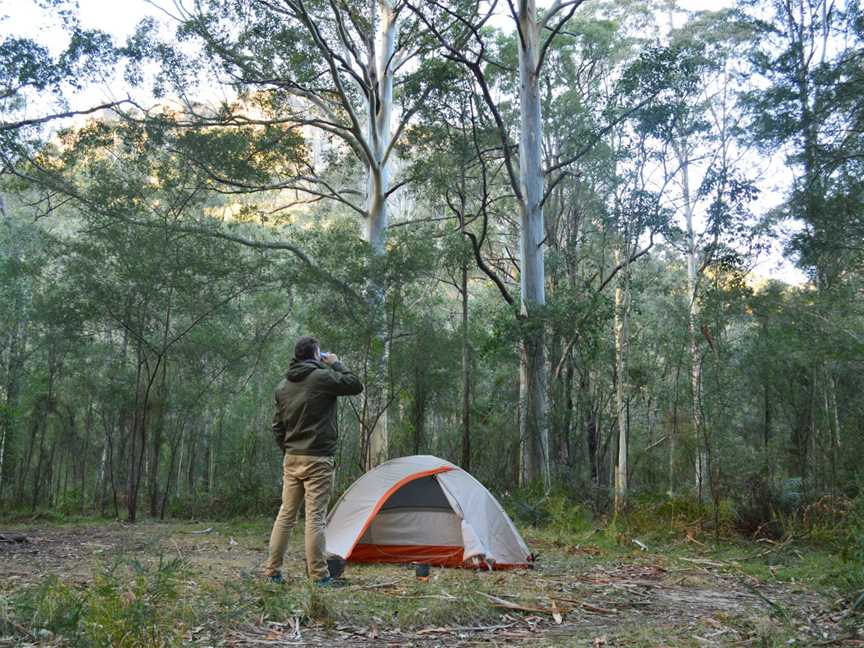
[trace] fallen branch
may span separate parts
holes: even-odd
[[[742,579],[739,582],[772,608],[777,611],[780,617],[787,623],[791,623],[791,618],[788,612],[784,607],[768,598],[768,597],[761,592],[754,586]]]
[[[555,597],[555,600],[576,605],[588,611],[603,614],[616,614],[620,611],[614,608],[610,609],[604,608],[582,601],[559,597]]]
[[[719,562],[706,559],[696,559],[681,557],[678,559],[680,560],[696,564],[704,565],[712,567],[723,568],[731,566],[726,563]]]
[[[0,533],[0,543],[28,543],[29,539],[25,535],[16,534]]]
[[[443,633],[470,632],[486,632],[510,628],[518,624],[514,622],[512,623],[489,626],[460,626],[448,627],[428,628],[420,630],[415,633],[418,635],[434,634]]]
[[[478,592],[483,596],[493,602],[496,607],[519,611],[532,612],[553,615],[562,611],[556,609],[550,608],[527,605],[507,601],[496,596],[482,592]]]
[[[416,595],[402,594],[392,594],[393,598],[410,599],[436,599],[452,601],[461,600],[465,600],[451,595],[425,594]]]

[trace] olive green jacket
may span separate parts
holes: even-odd
[[[336,454],[338,434],[336,416],[336,400],[338,396],[355,395],[362,392],[363,386],[357,377],[339,362],[329,365],[313,360],[298,361],[294,359],[275,391],[276,410],[274,415],[272,429],[276,442],[285,453],[295,455],[332,456]]]

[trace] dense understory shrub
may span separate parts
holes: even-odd
[[[543,494],[540,488],[518,489],[502,497],[501,500],[508,513],[517,524],[528,526],[543,527],[561,535],[581,533],[590,530],[592,526],[592,515],[586,506],[563,493],[554,491],[548,494]]]
[[[845,533],[843,537],[843,546],[841,554],[845,560],[849,562],[850,568],[847,574],[847,578],[849,585],[852,589],[860,592],[853,605],[857,609],[864,609],[864,495],[859,495],[850,503]]]
[[[168,512],[169,517],[176,518],[215,519],[227,519],[256,516],[273,516],[279,507],[281,494],[281,483],[263,484],[238,480],[228,480],[223,488],[213,493],[203,493],[189,494],[173,500]]]

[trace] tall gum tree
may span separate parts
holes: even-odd
[[[501,100],[508,90],[496,87],[494,77],[511,73],[505,64],[496,60],[489,46],[496,33],[488,31],[487,24],[496,9],[496,2],[484,12],[476,3],[446,3],[433,1],[409,5],[439,43],[443,57],[462,66],[471,76],[484,116],[477,121],[494,133],[499,143],[497,149],[508,185],[519,212],[519,319],[522,338],[520,348],[520,399],[521,479],[523,483],[542,482],[547,488],[551,483],[551,451],[547,411],[546,296],[545,250],[548,234],[544,217],[544,206],[558,185],[573,175],[573,165],[590,152],[609,131],[652,100],[656,91],[651,86],[662,74],[650,73],[643,81],[629,84],[633,95],[624,109],[617,105],[606,114],[608,121],[578,142],[568,142],[567,153],[549,160],[544,153],[543,85],[548,81],[544,65],[584,0],[556,1],[541,13],[533,0],[507,4],[516,28],[519,108],[513,120],[519,122],[511,126]],[[499,279],[478,261],[478,265],[498,286],[507,302],[512,304]],[[513,130],[518,132],[518,145],[512,141]]]
[[[666,2],[670,45],[669,49],[678,63],[665,91],[658,98],[657,104],[640,115],[640,129],[653,139],[663,166],[664,183],[676,191],[667,191],[666,204],[677,212],[680,226],[671,241],[684,257],[686,269],[687,348],[692,446],[696,449],[692,464],[694,482],[701,497],[709,471],[710,431],[703,416],[703,338],[711,345],[711,331],[707,331],[700,308],[706,273],[716,263],[734,262],[736,245],[750,243],[736,240],[736,234],[750,215],[745,206],[755,195],[752,184],[742,176],[744,147],[738,147],[734,134],[742,125],[743,114],[738,103],[740,96],[734,83],[740,62],[736,54],[736,47],[748,42],[750,32],[731,11],[701,12],[680,29],[673,24],[678,10],[676,1]],[[670,461],[669,492],[675,491],[674,458],[678,441],[674,433],[669,436]]]
[[[181,38],[193,37],[203,45],[203,53],[186,58],[174,49],[152,50],[145,25],[133,41],[145,55],[163,58],[162,83],[171,84],[181,97],[192,92],[196,70],[214,68],[215,81],[233,86],[238,98],[215,109],[199,110],[186,101],[184,126],[211,130],[253,125],[262,131],[301,132],[313,138],[331,161],[328,168],[308,160],[284,175],[279,169],[262,166],[259,179],[236,178],[218,161],[196,154],[190,160],[210,174],[214,183],[245,193],[266,192],[307,198],[293,201],[297,206],[327,200],[362,218],[373,265],[379,268],[386,256],[392,196],[411,179],[394,181],[397,145],[409,122],[435,87],[426,81],[427,67],[420,55],[426,51],[424,36],[411,12],[399,0],[372,0],[362,3],[327,1],[206,0],[187,13],[178,5]],[[377,394],[377,406],[370,407],[364,419],[363,464],[367,469],[387,458],[388,447],[386,378],[389,346],[385,323],[373,325],[373,388],[366,393]],[[365,293],[366,306],[376,321],[384,322],[385,288],[373,273]],[[358,164],[365,179],[365,191],[356,188],[356,175],[350,169]],[[183,63],[180,73],[171,68],[175,60]]]
[[[751,51],[751,63],[761,82],[749,92],[752,138],[767,151],[782,152],[793,179],[785,206],[786,214],[804,224],[801,232],[792,239],[789,251],[797,256],[798,265],[809,274],[818,294],[813,313],[824,329],[814,337],[824,341],[846,337],[838,324],[837,299],[850,289],[864,249],[860,216],[861,94],[862,9],[859,2],[837,0],[770,0],[757,5],[748,2],[744,7],[759,39]],[[832,467],[839,461],[841,419],[837,402],[838,380],[843,372],[843,362],[815,360],[805,376],[812,394],[808,424],[792,437],[790,446],[799,463],[798,470],[807,488],[815,486],[808,473],[818,474],[819,453],[814,452],[819,433],[824,437]]]
[[[509,131],[486,74],[487,48],[482,30],[495,8],[484,14],[478,12],[478,6],[453,6],[435,1],[410,6],[440,43],[444,57],[467,68],[473,78],[486,110],[491,114],[499,138],[508,180],[519,209],[520,317],[523,329],[520,353],[520,416],[521,478],[523,483],[542,482],[547,489],[551,483],[551,464],[547,408],[547,377],[544,314],[546,304],[544,248],[546,235],[543,214],[543,206],[547,191],[547,171],[543,165],[543,123],[541,99],[541,84],[545,57],[555,38],[585,0],[557,1],[540,16],[535,0],[522,0],[517,4],[510,4],[510,13],[516,27],[518,41],[519,113],[518,161],[514,159]]]

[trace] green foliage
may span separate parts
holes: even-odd
[[[591,530],[593,521],[589,510],[582,504],[575,502],[563,492],[545,494],[537,487],[520,489],[509,494],[502,500],[507,511],[519,524],[546,529],[562,539]]]
[[[56,510],[60,515],[65,516],[79,514],[87,508],[87,504],[82,493],[75,488],[60,495],[54,505]]]
[[[849,588],[861,592],[855,600],[852,607],[859,610],[864,604],[864,495],[860,495],[851,502],[842,545],[842,556],[849,564],[850,569],[846,574],[846,578]]]
[[[736,514],[732,501],[721,500],[716,512],[711,502],[700,502],[692,496],[680,496],[670,497],[644,496],[635,498],[629,503],[626,511],[612,522],[616,530],[626,538],[655,539],[662,541],[669,538],[679,538],[710,531],[712,535],[728,538],[735,537],[735,518]]]
[[[146,565],[136,560],[123,560],[112,563],[96,574],[93,584],[83,589],[72,587],[53,575],[46,578],[39,585],[14,593],[1,621],[15,634],[41,637],[47,633],[61,637],[77,645],[98,647],[153,648],[181,645],[190,611],[180,595],[180,582],[186,571],[182,560],[160,558],[156,564]]]
[[[263,515],[272,515],[279,508],[279,482],[270,482],[262,480],[239,480],[231,479],[219,484],[218,491],[211,493],[196,493],[176,498],[172,501],[169,511],[171,517],[181,519],[205,519],[228,520],[247,518]],[[279,452],[274,449],[274,456]]]
[[[40,584],[18,594],[10,603],[6,612],[9,616],[3,619],[5,625],[14,631],[16,624],[35,635],[42,629],[76,639],[80,634],[81,619],[86,610],[86,602],[81,594],[68,585],[61,582],[57,576],[51,575],[44,579]]]

